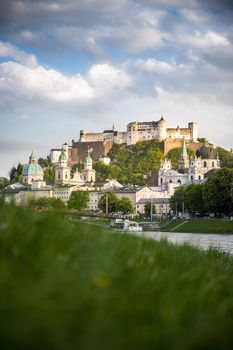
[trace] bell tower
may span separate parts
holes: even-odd
[[[185,170],[189,168],[189,159],[187,151],[186,143],[184,137],[183,140],[182,149],[179,162],[179,170]]]

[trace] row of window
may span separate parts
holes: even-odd
[[[61,179],[61,175],[62,174],[58,173],[58,179]],[[66,172],[65,176],[65,179],[68,179],[68,174]]]

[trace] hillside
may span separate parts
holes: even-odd
[[[94,167],[97,172],[97,180],[103,180],[107,178],[116,178],[119,182],[142,185],[146,184],[147,178],[153,171],[159,169],[161,160],[164,158],[163,147],[163,143],[155,141],[147,141],[143,142],[140,142],[133,146],[119,145],[114,144],[108,155],[111,159],[111,165],[106,165],[101,162],[95,162]],[[172,161],[173,168],[178,168],[178,162],[181,152],[181,147],[170,150],[166,157]],[[190,157],[195,154],[192,150],[188,149],[188,153]]]
[[[140,142],[133,146],[119,145],[114,144],[108,155],[111,159],[111,165],[106,165],[101,162],[94,163],[94,167],[97,172],[97,180],[103,180],[107,178],[116,178],[119,182],[124,183],[130,183],[132,184],[145,185],[147,176],[152,170],[159,169],[160,163],[164,156],[163,153],[162,143],[155,141],[148,141],[144,142]]]

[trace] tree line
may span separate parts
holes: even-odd
[[[200,184],[194,183],[188,185],[182,186],[176,190],[170,201],[170,205],[173,212],[183,212],[184,210],[190,213],[194,218],[197,214],[202,216],[208,213],[214,213],[215,216],[228,215],[228,216],[233,214],[233,169],[224,168],[215,172],[209,176],[208,180],[204,183]]]
[[[103,211],[103,213],[113,213],[120,212],[124,214],[133,213],[133,209],[132,204],[129,198],[125,197],[118,199],[115,193],[109,191],[101,197],[98,205],[99,209]],[[70,196],[69,200],[67,202],[67,209],[75,209],[81,211],[87,209],[90,196],[89,191],[73,191]],[[29,203],[30,206],[39,206],[48,208],[61,209],[66,207],[64,203],[61,199],[43,197],[36,200],[31,200]]]

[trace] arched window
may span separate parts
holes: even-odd
[[[160,181],[162,185],[163,182],[163,178],[161,178],[161,180]]]
[[[25,177],[25,182],[26,184],[27,180]]]
[[[201,180],[201,176],[199,174],[198,179],[199,180]]]
[[[67,179],[67,172],[65,175],[65,179]]]
[[[58,173],[58,177],[60,180],[60,173]]]
[[[191,181],[193,181],[193,175],[191,175]]]
[[[214,161],[212,161],[212,168],[216,167],[215,166]]]
[[[177,183],[181,184],[181,180],[179,179],[178,178]]]
[[[170,180],[170,183],[172,183],[172,180]]]
[[[207,167],[207,163],[208,162],[204,161],[204,167]]]

